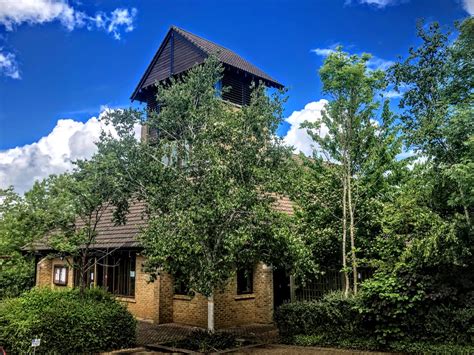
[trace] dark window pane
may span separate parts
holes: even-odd
[[[253,272],[252,268],[247,268],[243,269],[239,269],[237,272],[237,294],[248,294],[253,293]]]

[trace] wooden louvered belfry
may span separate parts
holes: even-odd
[[[182,74],[194,66],[202,63],[209,55],[215,55],[225,68],[222,80],[222,86],[229,89],[223,94],[222,99],[238,105],[245,105],[249,103],[250,97],[250,86],[252,82],[261,82],[268,87],[279,88],[284,86],[267,74],[232,51],[224,47],[172,25],[133,93],[130,99],[147,103],[148,109],[156,109],[156,90],[155,83],[164,81],[171,77]]]

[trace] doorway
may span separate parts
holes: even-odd
[[[290,274],[285,270],[277,269],[273,271],[273,287],[274,305],[274,309],[276,309],[282,304],[290,302],[291,298],[291,289]]]

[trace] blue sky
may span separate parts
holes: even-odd
[[[417,19],[435,20],[444,25],[452,25],[454,21],[464,18],[474,11],[473,0],[254,0],[249,1],[225,0],[175,0],[171,1],[157,0],[49,1],[57,6],[49,12],[33,7],[28,0],[6,0],[6,8],[0,8],[0,153],[10,155],[0,159],[0,177],[11,183],[16,181],[7,176],[13,169],[20,149],[26,145],[35,144],[58,128],[58,119],[72,119],[67,123],[72,127],[85,127],[74,123],[87,123],[92,116],[98,116],[102,107],[122,107],[130,104],[129,97],[170,26],[176,25],[232,49],[289,87],[289,99],[285,111],[286,116],[304,110],[305,106],[322,98],[317,70],[322,65],[324,49],[340,44],[353,53],[370,52],[379,60],[374,65],[381,65],[405,55],[409,47],[416,43],[415,26]],[[291,125],[287,122],[279,131],[283,136]],[[0,188],[7,183],[0,180]],[[49,142],[50,150],[56,148]]]

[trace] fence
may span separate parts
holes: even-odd
[[[323,297],[327,293],[344,289],[344,276],[340,271],[334,270],[328,270],[322,275],[318,275],[318,277],[312,280],[307,280],[304,284],[295,279],[294,296],[294,301],[306,301],[315,300]],[[359,282],[366,280],[372,276],[373,270],[366,268],[360,268],[358,271],[358,276]]]

